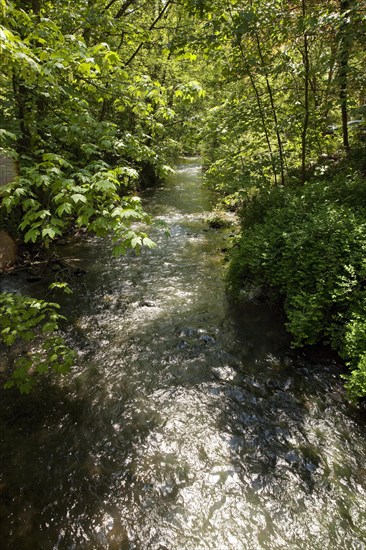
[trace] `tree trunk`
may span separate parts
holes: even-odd
[[[302,131],[301,136],[301,180],[304,184],[306,180],[306,159],[307,137],[307,133],[309,122],[309,71],[310,73],[309,55],[308,38],[307,34],[305,16],[306,18],[306,6],[305,1],[307,0],[302,0],[302,14],[304,29],[303,39],[304,39],[303,45],[304,45],[303,57],[304,71],[304,87],[304,115]]]
[[[19,153],[26,153],[31,148],[31,130],[30,126],[31,110],[29,103],[30,100],[27,88],[25,87],[23,83],[19,82],[15,74],[13,76],[13,87],[15,102],[17,110],[17,117],[19,124],[20,134],[17,143],[17,149]]]
[[[167,0],[167,1],[162,9],[150,26],[148,30],[149,32],[153,30],[156,25],[164,15],[172,3],[172,0]],[[141,42],[140,44],[131,56],[125,63],[124,66],[128,66],[134,59],[138,54],[142,48],[144,46],[145,42]]]
[[[350,50],[350,38],[349,34],[347,16],[350,6],[351,0],[340,0],[340,12],[341,20],[338,34],[339,54],[338,62],[339,66],[338,74],[339,76],[339,94],[341,113],[342,124],[343,144],[345,150],[348,154],[350,150],[348,131],[348,66]]]
[[[275,182],[276,186],[278,182],[277,179],[277,173],[275,160],[273,154],[272,147],[270,141],[269,134],[266,123],[265,118],[264,112],[257,87],[255,82],[253,76],[249,70],[249,76],[256,98],[257,104],[259,111],[263,129],[264,131],[267,144],[270,156],[274,177]]]
[[[284,156],[282,140],[279,132],[279,128],[276,108],[275,107],[274,98],[268,75],[263,56],[259,39],[257,32],[256,35],[256,39],[257,47],[261,62],[266,82],[266,85],[270,101],[271,108],[273,116],[278,146],[280,162],[281,180],[283,186],[285,182],[284,165]]]

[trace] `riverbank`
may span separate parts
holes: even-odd
[[[230,285],[234,292],[239,293],[248,285],[267,286],[283,304],[287,317],[287,328],[292,335],[295,347],[319,342],[329,344],[345,361],[351,372],[346,378],[346,386],[352,399],[366,396],[366,334],[364,321],[366,313],[365,279],[366,205],[364,166],[360,158],[357,163],[348,161],[330,170],[329,174],[315,176],[302,186],[294,186],[258,189],[246,198],[241,211],[242,235],[232,260],[229,277]]]

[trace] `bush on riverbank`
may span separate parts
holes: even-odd
[[[237,294],[250,280],[274,288],[283,301],[288,320],[287,327],[293,336],[294,346],[322,342],[330,344],[346,362],[350,369],[346,384],[351,398],[366,396],[366,187],[361,172],[353,166],[347,165],[331,176],[314,178],[303,186],[271,189],[264,188],[249,196],[241,210],[242,226],[242,235],[231,262],[228,278],[229,286]]]

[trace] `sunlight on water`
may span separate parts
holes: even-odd
[[[3,548],[170,550],[341,549],[363,549],[366,543],[366,481],[364,427],[362,418],[345,403],[336,363],[329,358],[312,360],[292,351],[279,313],[262,303],[253,291],[241,307],[229,302],[224,289],[225,262],[220,251],[229,232],[210,229],[207,223],[211,201],[210,193],[201,187],[201,171],[196,159],[185,161],[164,187],[147,191],[145,202],[152,214],[169,223],[171,237],[154,230],[158,248],[112,260],[109,245],[99,239],[62,248],[64,256],[78,258],[87,275],[73,282],[75,294],[64,303],[69,319],[68,338],[78,351],[78,360],[70,376],[37,390],[33,396],[18,398],[3,392],[2,427],[4,456],[0,487],[2,493],[0,538]],[[13,279],[12,287],[26,283]]]

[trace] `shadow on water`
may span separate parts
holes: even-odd
[[[109,516],[107,500],[117,472],[125,492],[124,498],[133,500],[134,488],[133,471],[129,466],[129,457],[134,446],[142,442],[154,424],[154,412],[145,417],[146,412],[131,410],[125,395],[118,401],[118,411],[114,406],[114,416],[126,419],[124,424],[113,423],[113,415],[99,407],[97,415],[93,412],[93,402],[87,397],[79,398],[60,388],[45,383],[30,396],[20,396],[12,392],[3,393],[0,420],[2,426],[1,449],[1,461],[2,467],[1,486],[0,531],[1,547],[11,549],[105,547],[104,533],[93,527],[112,522],[113,526],[109,525],[109,547],[113,548],[113,536],[118,538],[118,548],[129,548],[127,536],[117,517]]]
[[[339,379],[339,366],[330,358],[319,363],[291,350],[279,311],[253,300],[239,307],[227,301],[222,280],[224,269],[219,251],[225,234],[207,228],[206,220],[210,194],[200,190],[196,164],[191,163],[166,187],[150,192],[151,211],[171,224],[171,239],[156,236],[160,246],[137,257],[110,260],[110,251],[101,240],[64,249],[64,254],[80,259],[87,271],[84,281],[75,282],[74,297],[64,299],[70,322],[68,337],[80,353],[77,365],[70,376],[57,385],[45,384],[28,398],[5,392],[0,419],[2,436],[2,500],[0,535],[3,548],[101,548],[139,550],[215,550],[363,548],[366,540],[365,511],[365,446],[362,423],[345,402]]]

